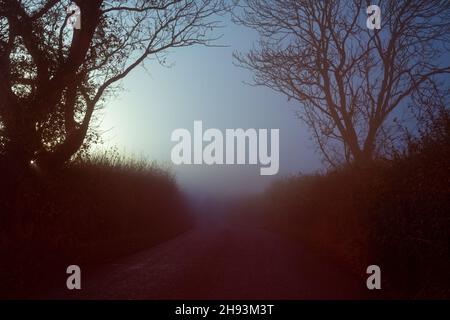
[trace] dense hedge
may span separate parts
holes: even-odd
[[[64,271],[63,267],[72,264],[85,264],[94,265],[149,246],[173,236],[186,229],[190,224],[185,201],[172,176],[158,167],[139,162],[127,161],[117,157],[103,156],[91,160],[77,161],[55,172],[46,172],[35,166],[19,173],[8,169],[8,164],[2,163],[2,176],[0,198],[0,284],[0,296],[11,297],[15,295],[24,296],[37,290],[45,291],[44,279],[51,287],[51,276],[54,270]]]
[[[365,276],[365,268],[371,264],[380,265],[383,273],[383,282],[387,293],[397,297],[420,298],[433,298],[450,297],[450,208],[450,117],[446,113],[433,122],[419,138],[410,140],[406,151],[388,160],[378,160],[363,167],[349,166],[323,174],[290,177],[276,183],[262,196],[257,196],[242,202],[238,211],[245,214],[234,218],[241,223],[258,221],[267,227],[309,244],[341,260],[361,276]]]

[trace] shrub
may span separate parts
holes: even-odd
[[[410,139],[406,151],[389,160],[380,159],[363,168],[348,166],[322,175],[296,176],[284,179],[275,184],[260,197],[248,199],[240,204],[239,213],[252,212],[244,218],[253,222],[257,221],[267,228],[273,229],[312,246],[342,261],[364,278],[366,267],[371,264],[380,265],[383,273],[383,281],[386,291],[398,298],[437,298],[450,297],[450,201],[450,118],[448,112],[444,112],[427,127],[418,138]]]
[[[36,281],[42,286],[40,279],[46,279],[56,267],[60,269],[70,264],[83,264],[96,265],[149,246],[180,233],[190,225],[184,200],[171,174],[157,166],[105,154],[90,159],[78,160],[55,172],[45,172],[32,165],[28,171],[19,173],[9,170],[7,164],[2,163],[3,178],[0,183],[1,187],[0,200],[0,273],[3,281],[0,285],[0,294],[11,297],[15,290],[24,294],[23,288]]]

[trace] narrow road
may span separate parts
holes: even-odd
[[[58,294],[54,294],[51,298],[114,299],[350,299],[367,298],[367,290],[364,283],[330,263],[317,257],[304,248],[300,248],[277,234],[262,230],[243,227],[228,226],[224,224],[213,224],[200,226],[178,237],[150,249],[114,262],[101,268],[94,273],[82,278],[82,291],[63,290]]]

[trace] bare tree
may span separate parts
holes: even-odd
[[[450,2],[445,0],[384,0],[380,1],[342,0],[238,0],[234,18],[236,22],[256,30],[260,37],[257,47],[246,54],[236,53],[237,64],[254,71],[254,84],[269,87],[300,103],[299,115],[309,126],[326,161],[334,166],[344,162],[355,162],[364,163],[374,158],[389,139],[392,133],[388,129],[396,113],[415,102],[436,99],[448,93],[443,82],[450,71],[448,58],[450,34]],[[381,30],[370,30],[366,25],[368,5],[376,4],[381,8],[382,16]]]
[[[74,0],[81,13],[81,29],[71,28],[69,18],[75,12],[66,12],[72,2],[68,0],[0,0],[0,148],[4,155],[24,164],[32,159],[44,166],[57,166],[71,158],[84,143],[95,110],[104,104],[106,98],[117,90],[121,80],[150,57],[162,62],[168,49],[198,44],[209,45],[213,39],[209,32],[220,25],[214,18],[226,8],[223,0]]]

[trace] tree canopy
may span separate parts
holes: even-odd
[[[309,127],[325,160],[333,166],[348,162],[365,162],[382,153],[384,148],[393,143],[395,136],[394,114],[398,115],[408,106],[425,108],[448,105],[450,94],[448,79],[450,71],[450,2],[443,0],[390,0],[376,1],[354,0],[238,0],[234,17],[235,21],[258,32],[260,40],[249,53],[235,53],[237,64],[254,72],[254,85],[265,86],[277,91],[298,102],[298,115]],[[368,7],[374,4],[379,5],[381,12],[381,29],[370,30],[366,24]]]
[[[44,166],[57,166],[71,158],[92,136],[87,133],[97,108],[102,106],[107,98],[119,88],[121,80],[135,68],[151,58],[162,61],[168,49],[198,44],[210,45],[213,38],[211,31],[218,26],[217,15],[224,11],[226,4],[220,0],[73,0],[0,0],[0,149],[3,154],[23,163],[32,160]],[[74,4],[80,9],[80,29],[73,28],[70,23],[74,13],[67,9]]]

